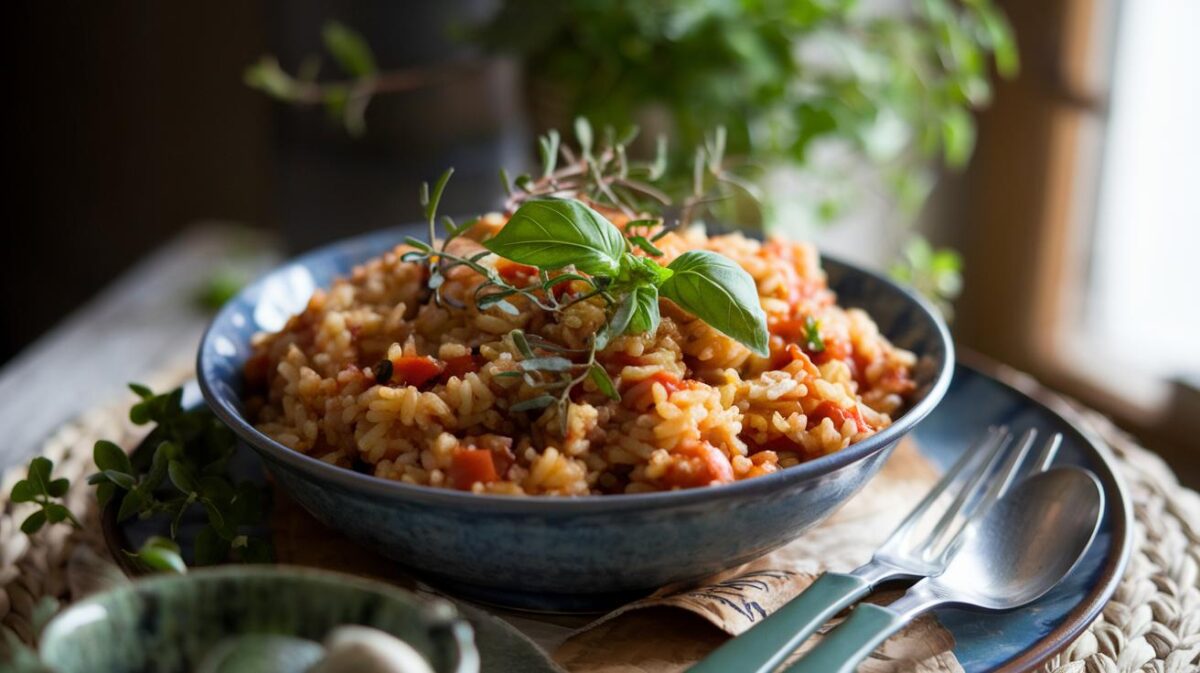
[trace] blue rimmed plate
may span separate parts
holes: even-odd
[[[1068,645],[1096,618],[1118,584],[1131,549],[1131,505],[1105,447],[1045,405],[982,371],[990,365],[958,365],[949,391],[941,405],[913,432],[920,450],[940,467],[948,467],[984,426],[1006,424],[1017,430],[1035,426],[1044,434],[1062,432],[1064,440],[1055,464],[1073,464],[1093,471],[1105,490],[1106,508],[1100,531],[1084,560],[1062,585],[1029,607],[1003,614],[947,609],[937,611],[937,616],[957,640],[953,651],[967,673],[1015,673],[1035,670],[1040,663]],[[162,534],[167,522],[129,522],[116,528],[109,512],[108,540],[114,549],[135,548],[149,534]],[[257,455],[243,446],[236,462],[239,476],[269,486]],[[526,645],[502,633],[507,627],[494,627],[497,641],[531,659]],[[518,670],[488,657],[489,643],[480,643],[486,670]],[[190,404],[201,403],[193,385],[185,399]]]

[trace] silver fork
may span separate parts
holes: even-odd
[[[1006,427],[992,428],[965,453],[877,550],[870,561],[847,574],[825,572],[810,587],[742,635],[724,644],[691,669],[688,673],[726,673],[730,671],[769,673],[826,621],[886,581],[938,575],[957,550],[966,524],[983,513],[1010,488],[1022,471],[1022,462],[1036,440],[1037,431],[1029,428],[1011,450],[1012,438]],[[1054,434],[1025,473],[1042,472],[1050,465],[1061,443],[1061,435]],[[941,503],[949,497],[950,503],[942,510]]]

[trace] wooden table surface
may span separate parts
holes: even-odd
[[[0,369],[0,432],[5,439],[0,445],[0,470],[33,457],[41,441],[65,421],[121,392],[125,384],[172,365],[185,366],[190,362],[210,316],[194,298],[216,269],[225,269],[252,277],[280,259],[270,239],[258,232],[222,223],[198,223],[132,268]]]

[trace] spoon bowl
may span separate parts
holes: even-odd
[[[1100,483],[1091,473],[1072,468],[1057,468],[1027,478],[1008,496],[1000,500],[969,529],[944,573],[929,581],[942,596],[955,598],[942,604],[959,604],[997,611],[1016,608],[1038,599],[1059,583],[1074,567],[1098,532],[1104,505],[1104,495]]]

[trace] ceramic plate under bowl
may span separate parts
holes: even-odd
[[[1132,519],[1130,502],[1114,470],[1106,449],[1046,406],[977,369],[960,363],[945,401],[913,433],[921,451],[942,468],[947,468],[978,434],[980,428],[1003,423],[1018,431],[1035,426],[1044,434],[1062,432],[1064,441],[1055,463],[1076,465],[1093,471],[1105,490],[1106,508],[1100,531],[1084,559],[1061,586],[1028,607],[1004,614],[949,609],[937,610],[937,616],[956,638],[954,651],[967,673],[1014,673],[1036,670],[1039,663],[1072,642],[1096,617],[1115,589],[1132,547],[1130,523]],[[117,558],[116,550],[136,547],[150,534],[166,534],[167,521],[131,522],[115,526],[115,504],[106,513],[106,537]],[[239,478],[254,480],[269,489],[258,455],[243,446],[236,462]],[[515,656],[482,640],[479,644],[485,671],[517,671],[500,657]],[[534,661],[530,645],[515,634],[500,633],[491,642],[507,643]],[[192,405],[200,402],[194,385],[184,400]],[[492,629],[512,629],[506,625],[491,625]]]

